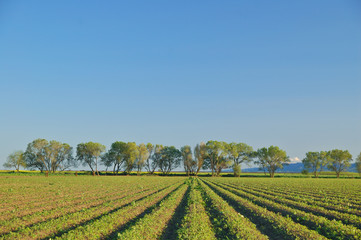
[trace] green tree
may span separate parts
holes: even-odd
[[[227,145],[227,148],[229,159],[233,161],[233,167],[234,175],[239,177],[241,172],[241,164],[244,163],[249,163],[252,159],[253,148],[250,146],[244,143],[231,143]]]
[[[147,145],[146,145],[149,155],[148,153],[148,158],[146,159],[145,168],[147,170],[148,174],[153,174],[156,168],[156,165],[154,169],[152,166],[153,166],[152,161],[153,154],[155,149],[155,146],[151,143],[147,143]]]
[[[207,159],[207,148],[205,143],[203,142],[199,143],[201,144],[197,144],[194,150],[194,154],[196,165],[196,170],[195,175],[197,176],[201,168],[205,167],[204,166],[205,159]]]
[[[240,177],[241,173],[241,166],[239,165],[233,165],[234,178],[235,177]]]
[[[350,167],[352,159],[352,155],[347,151],[349,150],[343,150],[335,149],[328,152],[329,162],[328,166],[327,166],[330,170],[335,171],[337,178],[339,178],[341,172],[345,171],[348,167]]]
[[[212,176],[219,176],[222,170],[222,169],[227,168],[231,165],[231,162],[227,154],[227,143],[223,142],[215,141],[208,141],[206,144],[207,154],[207,158],[206,158],[204,163],[206,168],[211,169],[212,173]]]
[[[58,170],[62,171],[68,169],[73,166],[76,166],[76,163],[73,157],[73,148],[69,144],[58,142],[53,140],[49,142],[44,139],[37,139],[32,142],[28,144],[27,148],[24,154],[25,161],[28,168],[33,169],[38,169],[41,171],[50,171],[54,172]]]
[[[150,151],[150,154],[147,160],[146,167],[148,173],[150,174],[154,174],[155,170],[158,168],[160,163],[162,159],[162,151],[164,148],[164,146],[159,144],[157,144],[154,146],[151,144],[147,144],[148,151]]]
[[[149,153],[147,146],[143,143],[141,143],[138,147],[138,156],[136,162],[137,170],[137,174],[139,175],[142,169],[145,165],[146,164],[146,160],[148,159],[150,154]]]
[[[173,146],[165,146],[161,151],[161,157],[160,157],[158,165],[163,175],[164,174],[168,174],[175,168],[179,167],[181,159],[181,152]]]
[[[361,175],[361,152],[356,159],[356,168],[359,174]]]
[[[328,153],[324,151],[320,151],[322,152],[308,152],[307,151],[306,156],[302,161],[305,167],[306,168],[313,172],[313,173],[316,178],[318,177],[320,172],[327,166],[329,162]]]
[[[181,152],[183,163],[184,168],[187,175],[188,176],[194,173],[196,165],[196,162],[193,160],[192,151],[191,147],[188,145],[184,146],[180,149]]]
[[[127,175],[131,173],[131,172],[135,166],[135,163],[139,153],[138,147],[135,142],[128,142],[124,153],[124,163],[125,167],[124,171]]]
[[[77,160],[81,162],[84,166],[88,165],[93,173],[93,174],[96,173],[99,177],[98,166],[98,160],[99,158],[105,150],[106,148],[105,146],[99,143],[89,142],[85,143],[81,143],[77,145]]]
[[[47,166],[48,156],[45,154],[47,153],[45,150],[47,145],[49,144],[47,140],[43,139],[37,139],[32,142],[28,144],[26,151],[24,153],[24,157],[26,162],[27,168],[32,169],[38,169],[42,172],[45,170],[49,171],[51,169],[47,169],[48,164]]]
[[[283,169],[283,165],[289,163],[290,161],[285,151],[276,146],[271,146],[268,148],[264,148],[258,149],[256,155],[258,159],[258,160],[254,162],[259,165],[260,169],[268,172],[271,178],[273,178],[276,170],[279,169]]]
[[[16,151],[11,154],[7,157],[7,161],[2,165],[6,168],[15,168],[16,171],[19,172],[20,167],[26,168],[26,164],[24,156],[24,152],[20,150],[21,151]]]
[[[112,143],[111,147],[107,153],[103,155],[101,159],[102,163],[106,166],[113,166],[113,171],[114,175],[116,173],[118,174],[120,169],[124,162],[125,152],[125,151],[127,147],[127,143],[119,141],[115,141],[117,142]]]

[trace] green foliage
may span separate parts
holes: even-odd
[[[310,174],[308,173],[310,172],[306,169],[303,169],[301,172],[301,174],[306,175]]]
[[[192,151],[190,146],[188,145],[184,146],[180,149],[181,152],[183,163],[184,168],[187,175],[193,174],[196,170],[196,163],[193,159]]]
[[[127,147],[127,145],[125,142],[117,141],[113,143],[112,143],[111,147],[108,152],[101,157],[101,161],[105,166],[109,167],[113,166],[113,173],[118,173],[121,167],[124,162],[125,155],[125,151]]]
[[[11,154],[7,157],[7,161],[2,165],[6,168],[15,168],[16,171],[19,172],[19,168],[21,167],[25,168],[26,166],[26,164],[24,156],[24,152],[20,150],[21,151],[16,151]]]
[[[335,149],[328,152],[329,161],[328,168],[336,173],[337,177],[339,177],[341,172],[345,171],[351,164],[352,159],[352,155],[347,151],[349,150],[343,150]]]
[[[206,158],[204,163],[206,167],[211,169],[212,171],[212,176],[217,175],[215,176],[219,176],[222,170],[231,166],[232,165],[232,161],[228,156],[227,148],[228,144],[226,142],[212,141],[208,141],[206,144],[207,154],[207,158]]]
[[[155,145],[155,146],[148,142],[147,147],[149,154],[148,158],[147,158],[145,167],[148,173],[150,174],[154,174],[155,170],[157,169],[159,164],[161,160],[162,154],[161,155],[162,149],[165,147],[162,145],[158,145],[160,144]]]
[[[235,165],[238,165],[242,163],[249,163],[252,159],[253,148],[250,146],[244,143],[233,143],[235,142],[226,145],[226,146],[230,159],[233,161]]]
[[[236,177],[240,177],[241,173],[241,168],[240,164],[234,164],[233,167],[234,176]]]
[[[145,165],[146,164],[146,160],[149,159],[150,153],[148,149],[150,148],[152,150],[148,143],[148,147],[143,143],[142,143],[138,145],[138,155],[136,161],[137,170],[137,174],[139,175],[142,169]]]
[[[205,143],[203,142],[202,141],[199,145],[198,143],[194,149],[194,160],[196,163],[196,171],[195,175],[198,175],[201,168],[205,168],[204,163],[207,158],[207,148]]]
[[[180,163],[182,156],[181,152],[173,146],[166,146],[160,150],[160,158],[156,160],[158,160],[158,164],[157,164],[163,174],[169,174],[173,169],[178,167],[180,164]]]
[[[93,173],[97,173],[99,176],[98,167],[98,160],[101,155],[105,150],[105,146],[99,143],[89,142],[85,143],[81,143],[77,145],[77,160],[83,163],[84,166],[87,165],[90,167]]]
[[[126,147],[124,153],[124,162],[125,168],[124,172],[127,174],[129,174],[135,166],[135,163],[139,153],[138,147],[135,142],[128,142],[126,145]]]
[[[41,171],[50,171],[54,172],[58,170],[62,171],[76,166],[76,162],[73,157],[73,148],[69,144],[63,143],[53,140],[49,142],[44,139],[37,139],[32,142],[28,144],[27,148],[24,154],[24,158],[26,163],[27,168],[32,169],[38,169]]]
[[[279,147],[275,146],[271,146],[268,148],[264,148],[258,149],[256,155],[258,159],[255,163],[259,165],[260,169],[262,169],[270,174],[270,177],[273,178],[276,170],[278,169],[282,169],[284,164],[286,164],[290,162],[289,158],[284,150],[281,150]]]
[[[361,175],[361,152],[356,159],[356,168],[359,174]]]
[[[320,172],[329,164],[329,156],[327,152],[322,151],[320,152],[308,152],[307,151],[306,156],[302,161],[305,167],[306,168],[312,171],[315,177],[318,177]]]

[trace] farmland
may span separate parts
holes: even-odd
[[[198,178],[146,176],[52,176],[47,178],[42,176],[9,176],[0,176],[0,239],[211,239],[361,239],[361,183],[359,179],[263,178],[248,178],[202,177]]]

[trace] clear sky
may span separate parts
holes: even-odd
[[[13,150],[25,150],[27,144],[38,137],[66,142],[75,147],[80,142],[93,141],[102,143],[108,147],[115,141],[149,142],[175,146],[190,145],[209,140],[244,142],[256,148],[276,145],[285,150],[290,157],[302,159],[307,151],[330,150],[334,148],[347,149],[355,156],[361,152],[361,4],[360,0],[254,1],[96,1],[0,0],[0,166]]]

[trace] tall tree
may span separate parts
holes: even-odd
[[[150,154],[149,154],[147,146],[143,143],[140,143],[138,147],[138,156],[136,161],[137,171],[137,175],[139,175],[142,169],[146,163],[146,161],[149,157]]]
[[[318,177],[320,172],[328,165],[329,160],[327,152],[323,151],[319,152],[308,152],[307,151],[306,156],[302,161],[305,167],[306,168],[312,171],[314,175],[316,178]]]
[[[181,152],[173,146],[165,146],[161,151],[161,157],[159,162],[158,165],[163,174],[169,174],[173,169],[178,167],[180,165],[181,157]]]
[[[265,171],[269,172],[271,178],[273,178],[276,170],[279,169],[283,169],[283,165],[289,163],[290,161],[285,151],[276,146],[271,146],[268,148],[262,148],[257,150],[257,155],[256,153],[258,160],[254,162],[259,165],[261,170],[262,169]]]
[[[19,172],[20,167],[26,168],[26,163],[24,157],[24,152],[20,150],[21,151],[16,151],[11,154],[7,157],[7,161],[2,165],[6,168],[15,168],[16,171]]]
[[[50,140],[48,149],[50,158],[50,167],[52,172],[59,170],[63,171],[73,166],[76,166],[76,163],[73,157],[73,149],[69,144],[57,142],[58,141],[51,141]]]
[[[115,141],[117,142],[112,143],[111,147],[107,153],[102,156],[102,163],[106,166],[112,166],[113,164],[113,173],[119,173],[119,171],[123,163],[124,163],[125,151],[127,147],[127,143],[119,141]]]
[[[99,177],[98,166],[98,160],[99,158],[105,150],[105,146],[99,143],[89,142],[85,143],[81,143],[77,145],[77,160],[81,162],[84,166],[88,165],[93,173],[93,174],[96,173]]]
[[[48,158],[47,153],[45,150],[47,145],[49,144],[47,140],[43,139],[37,139],[32,142],[28,144],[27,148],[24,154],[24,157],[26,162],[27,168],[32,169],[39,169],[42,173],[44,170],[49,171],[51,170],[47,168],[48,166],[47,161],[48,163]]]
[[[124,156],[124,163],[125,167],[124,171],[127,175],[131,173],[131,172],[135,166],[135,163],[139,153],[138,147],[135,142],[128,142],[126,146],[126,148]]]
[[[192,151],[191,147],[188,145],[184,146],[183,146],[180,151],[181,151],[182,158],[185,171],[187,175],[188,176],[194,173],[196,165],[196,162],[193,160]]]
[[[205,143],[203,142],[199,143],[201,144],[197,144],[194,150],[194,156],[196,164],[196,170],[195,175],[197,176],[201,168],[203,168],[204,162],[207,157],[207,148]]]
[[[237,170],[241,170],[241,164],[244,163],[249,163],[252,159],[253,148],[250,146],[244,143],[231,143],[227,145],[227,149],[229,158],[233,161],[233,166],[234,174],[238,176],[237,171]]]
[[[345,171],[348,167],[350,167],[352,159],[352,155],[347,151],[349,150],[343,150],[335,149],[328,152],[329,160],[328,168],[333,171],[335,171],[338,179],[339,177],[341,172]]]
[[[356,159],[356,168],[359,174],[361,175],[361,152]]]
[[[208,141],[206,145],[207,153],[207,157],[205,163],[205,167],[210,168],[212,172],[212,176],[219,176],[222,170],[222,169],[226,168],[230,166],[230,161],[228,157],[227,156],[227,152],[226,147],[227,149],[227,143],[223,142],[215,141]]]
[[[38,169],[41,171],[45,170],[54,172],[58,170],[65,170],[73,166],[76,166],[73,156],[73,148],[69,145],[65,143],[58,142],[53,140],[49,142],[44,139],[37,139],[32,142],[28,144],[27,149],[24,154],[25,161],[28,168],[33,169]]]
[[[152,158],[155,148],[153,144],[148,142],[146,146],[149,154],[147,159],[146,160],[145,167],[148,173],[149,174],[153,174],[155,170],[156,166],[153,171],[152,164]]]
[[[150,149],[150,146],[153,146],[153,150],[150,152],[152,152],[148,158],[147,161],[146,168],[149,174],[154,174],[155,170],[158,168],[160,163],[162,159],[162,152],[164,148],[164,146],[159,144],[157,144],[154,146],[150,144],[146,146],[148,147],[146,148]]]

